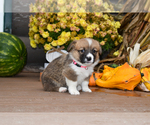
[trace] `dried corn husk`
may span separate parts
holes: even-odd
[[[150,13],[127,13],[121,21],[120,20],[121,25],[120,32],[123,33],[123,41],[122,45],[120,45],[119,51],[119,55],[118,57],[122,56],[124,54],[126,55],[128,60],[126,61],[130,60],[134,60],[132,59],[128,59],[130,55],[129,53],[128,55],[127,49],[128,47],[132,47],[131,48],[137,43],[141,44],[140,45],[140,49],[143,51],[147,50],[147,49],[150,44]],[[128,50],[132,50],[130,49],[128,49]]]
[[[147,49],[147,50],[143,52],[135,59],[133,63],[133,67],[134,67],[138,64],[142,64],[141,67],[142,68],[150,65],[150,49]]]
[[[134,62],[138,56],[139,55],[140,45],[139,43],[136,43],[134,49],[133,49],[130,47],[127,48],[127,51],[131,50],[130,51],[129,58],[129,64],[133,66],[134,64]]]

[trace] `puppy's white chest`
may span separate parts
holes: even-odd
[[[78,76],[77,79],[77,84],[81,84],[85,79],[87,77],[83,76]]]
[[[90,67],[87,69],[75,66],[74,64],[72,67],[76,73],[77,75],[77,83],[80,84],[85,80],[85,78],[89,77],[89,75],[91,75],[93,71],[93,69],[94,68]]]

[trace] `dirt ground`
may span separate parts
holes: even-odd
[[[112,124],[116,125],[125,124],[137,124],[142,125],[142,124],[146,125],[150,124],[149,117],[150,119],[150,93],[143,92],[137,91],[126,91],[110,89],[106,89],[97,87],[93,87],[91,88],[93,92],[89,93],[81,92],[79,96],[73,96],[68,93],[48,92],[43,91],[42,85],[39,79],[39,73],[21,73],[14,77],[0,77],[0,125],[7,125],[10,123],[16,125],[31,125],[44,125],[58,125],[64,124],[71,125],[82,125],[87,124],[85,125],[92,124],[90,125],[99,124]]]

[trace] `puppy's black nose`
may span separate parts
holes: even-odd
[[[91,57],[86,57],[87,59],[87,61],[91,61]]]

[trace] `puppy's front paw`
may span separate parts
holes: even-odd
[[[89,88],[86,88],[82,89],[82,91],[87,92],[92,92]]]
[[[71,95],[80,95],[80,92],[74,89],[70,89],[69,92]]]

